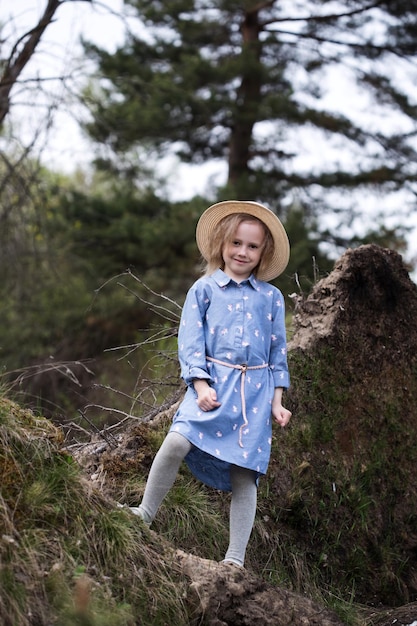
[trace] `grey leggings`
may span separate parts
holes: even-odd
[[[243,566],[244,562],[246,549],[250,536],[255,518],[257,499],[256,475],[254,471],[232,465],[231,470],[232,498],[231,496],[229,531],[229,546],[224,560]],[[173,432],[169,432],[154,459],[149,475],[143,498],[139,509],[140,515],[149,525],[154,518],[161,503],[175,481],[181,463],[192,447],[192,444],[180,434]]]

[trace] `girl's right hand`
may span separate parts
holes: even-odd
[[[197,394],[197,404],[199,408],[203,411],[209,411],[219,407],[221,403],[217,401],[217,395],[215,389],[209,386],[206,380],[200,379],[194,381],[194,388]]]

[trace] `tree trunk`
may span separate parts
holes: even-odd
[[[250,151],[254,126],[258,119],[258,109],[261,97],[262,69],[260,60],[261,56],[261,44],[259,40],[260,27],[259,22],[259,9],[255,8],[251,11],[246,12],[241,28],[242,38],[242,52],[241,56],[242,68],[242,77],[240,86],[237,92],[235,111],[231,127],[228,183],[236,187],[241,179],[248,177],[249,169]]]

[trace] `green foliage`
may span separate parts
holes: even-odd
[[[28,162],[21,170],[16,169],[7,181],[7,191],[2,189],[2,223],[4,227],[0,233],[0,296],[1,300],[0,311],[0,362],[2,371],[31,365],[36,357],[53,354],[57,345],[65,341],[65,333],[78,331],[82,325],[82,316],[91,300],[85,267],[73,262],[68,255],[68,248],[63,242],[50,239],[47,226],[55,207],[55,201],[52,190],[58,186],[64,189],[67,183],[64,177],[37,169]],[[22,178],[25,182],[24,194],[21,190]]]
[[[0,234],[1,317],[0,328],[0,370],[9,372],[31,366],[34,362],[52,357],[58,362],[94,357],[105,348],[135,341],[138,330],[150,326],[152,314],[146,301],[156,299],[144,286],[148,281],[153,290],[160,290],[180,300],[198,271],[198,256],[194,239],[199,202],[171,204],[150,193],[142,195],[127,185],[102,183],[99,178],[88,188],[79,182],[43,171],[36,173],[37,181],[27,196],[20,198],[17,206],[4,204],[4,228]],[[116,278],[132,267],[141,278],[143,284],[133,283],[131,276]],[[17,183],[12,179],[8,181],[10,192]],[[106,286],[94,298],[106,280]]]
[[[74,188],[64,194],[60,193],[55,213],[50,222],[50,229],[67,243],[71,257],[83,259],[97,279],[106,280],[130,268],[135,270],[144,281],[151,271],[154,278],[151,288],[160,287],[154,281],[159,275],[168,292],[172,280],[175,286],[179,281],[177,275],[184,281],[190,274],[190,261],[198,262],[198,255],[194,240],[195,223],[200,215],[194,204],[183,203],[173,204],[150,193],[139,196],[128,189],[114,189],[111,194],[103,195],[81,193]]]

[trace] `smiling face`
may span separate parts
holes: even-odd
[[[225,273],[237,282],[247,279],[258,265],[260,261],[264,247],[265,235],[265,231],[260,222],[251,220],[245,220],[240,223],[230,241],[226,241],[223,247],[222,252]]]

